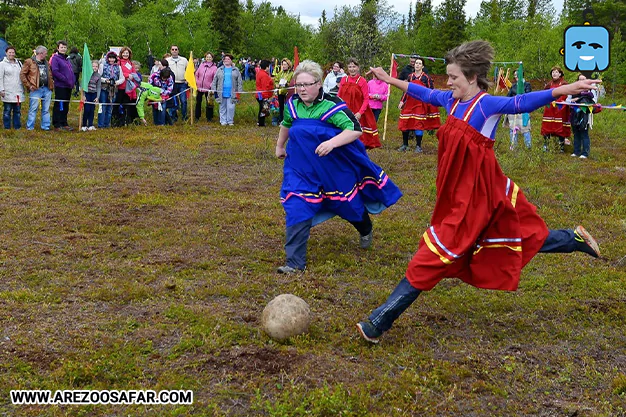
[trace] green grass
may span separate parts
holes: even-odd
[[[570,228],[583,223],[599,241],[605,258],[598,261],[582,254],[538,255],[525,269],[517,293],[478,290],[451,279],[420,297],[377,346],[368,346],[358,338],[353,325],[383,301],[401,277],[429,221],[435,198],[436,138],[426,135],[423,155],[395,152],[402,141],[392,112],[384,148],[369,152],[405,193],[398,204],[376,217],[373,250],[359,250],[357,233],[347,223],[334,219],[313,229],[310,241],[308,271],[297,278],[274,273],[283,262],[284,214],[278,198],[283,164],[273,156],[277,128],[253,128],[256,108],[246,97],[232,129],[202,122],[195,126],[141,127],[82,133],[5,132],[0,144],[0,283],[0,415],[23,416],[411,416],[626,416],[625,336],[626,332],[626,138],[625,112],[605,111],[596,116],[590,160],[582,161],[554,152],[541,152],[540,113],[532,114],[534,148],[509,151],[507,129],[500,129],[496,151],[503,170],[520,185],[551,228]],[[11,406],[10,389],[193,389],[193,406]],[[307,300],[315,316],[309,332],[278,345],[260,329],[260,314],[267,302],[280,293],[294,293]]]

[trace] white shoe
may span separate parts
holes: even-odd
[[[87,131],[87,127],[83,126],[82,128],[81,126],[81,131],[86,132]]]
[[[579,155],[581,156],[578,158],[583,159],[587,159],[587,156],[583,155]]]
[[[573,157],[577,157],[580,155],[578,155],[574,153],[573,153],[569,156]]]
[[[95,126],[90,126],[86,129],[89,131],[93,131],[97,130]]]

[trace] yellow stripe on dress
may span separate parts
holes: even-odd
[[[514,208],[516,205],[516,203],[519,190],[519,186],[518,185],[514,183],[514,186],[511,198],[511,202]]]
[[[424,239],[426,244],[431,251],[438,256],[439,256],[440,260],[445,264],[452,264],[452,262],[441,254],[436,247],[431,241],[426,231],[423,236]]]

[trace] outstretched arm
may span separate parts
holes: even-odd
[[[592,90],[597,90],[597,85],[603,81],[600,80],[585,79],[569,84],[562,85],[556,88],[552,89],[552,97],[557,98],[563,96],[574,95],[578,94],[583,91]]]
[[[405,81],[394,78],[389,75],[380,67],[370,68],[371,73],[378,79],[394,86],[405,92],[407,91],[409,83]]]

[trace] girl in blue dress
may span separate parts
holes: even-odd
[[[277,272],[289,274],[304,270],[306,266],[306,251],[311,227],[337,215],[351,223],[359,233],[361,248],[367,249],[372,243],[372,223],[368,213],[375,214],[394,204],[402,195],[400,191],[383,170],[370,160],[363,145],[358,139],[362,133],[360,124],[344,102],[323,92],[321,83],[323,71],[317,63],[306,60],[299,65],[294,74],[296,93],[287,103],[276,146],[276,156],[284,159],[284,178],[281,190],[281,201],[286,213],[286,265],[279,267]]]

